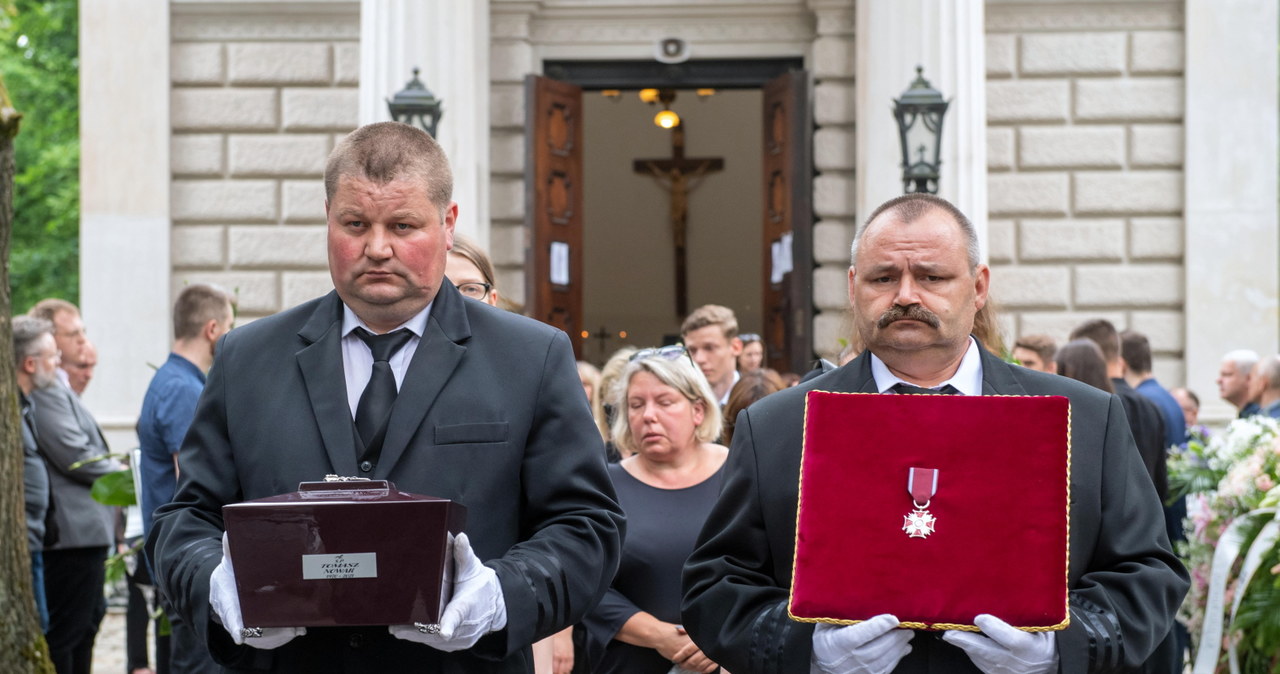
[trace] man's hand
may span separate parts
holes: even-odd
[[[991,615],[983,614],[975,617],[975,624],[982,630],[982,634],[950,630],[944,633],[942,639],[964,650],[975,665],[987,674],[1045,674],[1056,669],[1057,664],[1056,641],[1054,635],[1048,632],[1032,633],[1022,631]]]
[[[210,579],[210,603],[216,618],[228,632],[237,645],[246,645],[261,649],[274,649],[307,632],[305,627],[254,628],[246,630],[244,626],[229,549],[228,537],[224,531],[222,540],[223,550],[222,562],[214,569]]]
[[[811,674],[885,674],[893,670],[904,656],[912,650],[909,643],[914,634],[911,630],[896,629],[900,621],[894,616],[887,613],[855,625],[841,626],[829,624],[819,624],[815,627],[812,644]]]
[[[496,572],[483,564],[473,551],[465,534],[458,534],[454,544],[454,556],[456,571],[453,596],[443,611],[439,625],[394,625],[389,627],[390,633],[397,638],[424,644],[442,651],[451,652],[471,648],[483,635],[503,629],[507,622],[505,602]]]

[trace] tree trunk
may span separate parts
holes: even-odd
[[[12,308],[9,280],[9,252],[13,218],[12,213],[14,168],[13,140],[17,133],[21,115],[11,108],[2,83],[0,83],[0,540],[6,543],[0,546],[0,616],[6,616],[0,623],[0,671],[25,674],[29,672],[52,673],[53,669],[34,605],[30,557],[27,542],[23,482],[23,457],[10,317]]]

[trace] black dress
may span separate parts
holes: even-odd
[[[643,483],[616,463],[607,467],[627,522],[621,564],[612,585],[596,609],[581,623],[585,631],[585,656],[596,673],[665,674],[674,666],[653,649],[630,645],[614,639],[619,629],[636,613],[644,611],[663,621],[680,624],[681,572],[707,516],[719,495],[724,467],[699,484],[681,489],[658,488]]]

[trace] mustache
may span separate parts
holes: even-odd
[[[941,320],[933,313],[918,304],[906,305],[908,306],[894,305],[883,313],[877,321],[877,328],[884,329],[894,322],[901,320],[913,320],[922,322],[934,328],[938,328]]]

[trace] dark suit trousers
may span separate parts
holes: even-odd
[[[46,636],[52,661],[58,674],[91,674],[94,641],[106,608],[104,594],[105,569],[108,547],[44,550],[45,574],[45,586],[50,616],[50,629]]]

